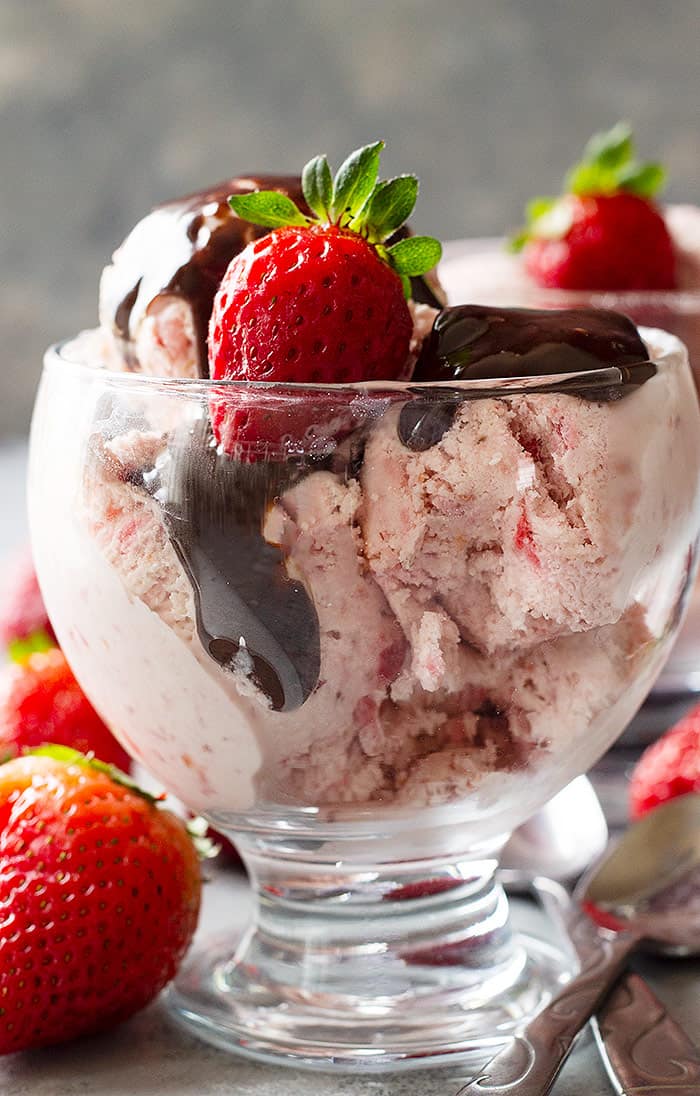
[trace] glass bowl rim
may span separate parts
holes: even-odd
[[[528,376],[437,381],[381,380],[339,384],[322,384],[291,382],[228,380],[188,377],[167,377],[110,369],[103,363],[94,364],[77,355],[70,357],[65,350],[75,342],[75,338],[67,338],[49,346],[44,355],[44,371],[71,369],[85,380],[99,378],[108,386],[124,390],[183,395],[206,397],[228,391],[267,396],[314,396],[386,398],[403,394],[406,398],[443,395],[446,399],[454,399],[460,395],[487,398],[535,393],[552,393],[572,394],[624,384],[626,367],[602,364],[600,369]],[[639,365],[659,364],[647,359]]]
[[[700,287],[692,287],[669,290],[642,290],[638,289],[620,290],[571,290],[542,287],[526,281],[516,289],[525,299],[530,295],[541,297],[544,293],[554,306],[558,307],[557,302],[567,302],[568,306],[604,308],[625,313],[625,308],[634,308],[642,305],[673,308],[685,315],[700,312]],[[467,237],[449,240],[444,244],[440,267],[457,267],[459,262],[468,256],[476,256],[483,252],[491,253],[495,251],[508,258],[507,237],[495,236]]]

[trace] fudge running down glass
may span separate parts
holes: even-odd
[[[434,273],[440,245],[405,229],[418,189],[412,175],[378,183],[379,141],[352,154],[334,176],[319,156],[296,178],[237,179],[157,209],[136,226],[103,275],[100,325],[49,351],[32,428],[30,514],[38,574],[59,639],[90,699],[127,749],[172,792],[238,842],[257,899],[248,932],[197,952],[168,994],[180,1022],[218,1045],[256,1057],[311,1067],[375,1071],[463,1061],[477,1066],[570,975],[569,961],[547,943],[512,933],[505,897],[493,874],[507,833],[604,752],[641,704],[670,649],[692,580],[698,527],[698,409],[684,347],[677,338],[601,310],[540,311],[445,304]]]

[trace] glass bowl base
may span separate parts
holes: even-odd
[[[270,1064],[346,1073],[391,1072],[459,1064],[478,1070],[522,1024],[548,1002],[573,973],[570,958],[533,936],[513,935],[508,957],[489,971],[465,972],[464,984],[458,985],[453,966],[420,964],[411,980],[406,971],[385,971],[387,956],[377,956],[375,985],[371,995],[340,993],[318,987],[306,990],[277,983],[250,959],[251,937],[218,939],[195,953],[165,995],[171,1015],[188,1031],[219,1048]],[[386,978],[386,993],[377,994],[377,985]],[[244,955],[242,961],[230,957],[236,953]]]

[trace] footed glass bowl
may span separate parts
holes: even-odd
[[[646,332],[650,359],[640,373],[616,368],[506,380],[324,387],[166,380],[110,372],[103,367],[98,336],[89,334],[48,353],[31,432],[30,521],[38,574],[56,632],[85,691],[127,749],[175,794],[237,842],[257,898],[255,919],[241,939],[225,938],[195,954],[169,992],[170,1006],[184,1024],[215,1044],[258,1058],[324,1068],[376,1071],[465,1060],[476,1067],[557,989],[569,973],[567,959],[543,942],[514,935],[495,869],[507,834],[601,755],[642,702],[670,649],[693,576],[698,527],[698,412],[683,346],[662,332]]]

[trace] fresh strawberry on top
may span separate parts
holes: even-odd
[[[301,189],[312,215],[305,215],[289,197],[272,190],[232,196],[229,201],[237,216],[272,229],[268,235],[252,243],[231,262],[216,295],[209,330],[209,370],[213,379],[332,385],[381,379],[390,380],[405,377],[413,324],[406,298],[410,296],[410,277],[424,274],[440,260],[440,244],[430,237],[409,237],[386,247],[385,241],[402,226],[414,207],[419,183],[409,174],[378,183],[379,160],[383,142],[379,141],[351,153],[333,179],[325,156],[317,156],[304,167]],[[308,450],[316,438],[333,431],[333,401],[307,396],[307,407],[290,420],[273,400],[265,410],[265,394],[253,391],[247,395],[232,393],[227,401],[223,393],[212,406],[213,431],[228,453],[249,445],[275,445],[283,441]]]
[[[64,1041],[116,1025],[144,1006],[172,979],[192,938],[197,923],[201,893],[200,857],[182,821],[135,788],[124,774],[65,748],[54,746],[0,765],[0,1055]]]
[[[670,799],[690,793],[700,793],[700,705],[694,708],[663,736],[646,750],[633,771],[630,789],[630,812],[633,818],[637,818]]]
[[[39,634],[26,642],[16,641],[10,648],[12,660],[0,668],[0,760],[15,756],[23,751],[51,742],[71,747],[83,753],[92,753],[124,770],[129,768],[130,758],[111,733],[87,699],[74,676],[62,652],[52,645],[48,637]]]
[[[527,226],[510,242],[514,251],[522,250],[526,271],[542,287],[571,290],[667,290],[675,287],[675,255],[673,243],[661,212],[654,200],[665,182],[665,172],[659,163],[641,163],[636,160],[632,132],[626,124],[620,123],[608,132],[594,136],[587,145],[582,158],[567,174],[563,195],[555,198],[536,198],[527,205]]]

